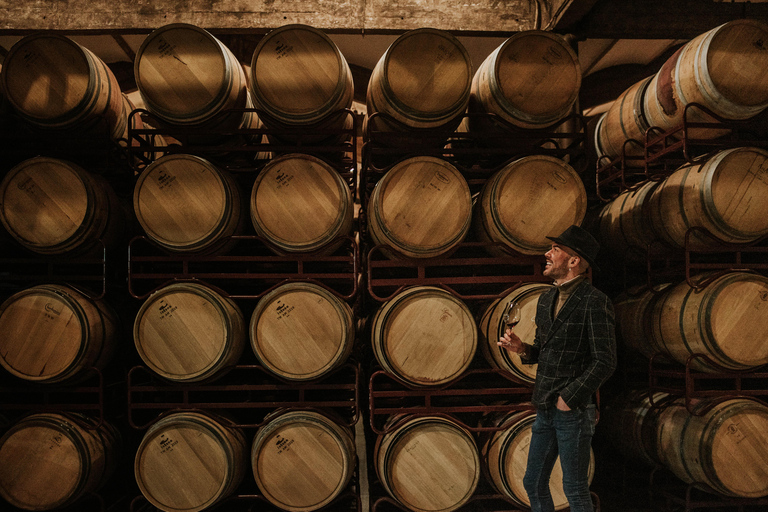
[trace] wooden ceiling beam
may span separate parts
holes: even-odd
[[[343,33],[396,33],[415,28],[432,27],[458,33],[508,33],[534,28],[541,3],[548,4],[553,0],[476,0],[458,3],[453,0],[232,0],[224,1],[196,0],[38,0],[31,2],[0,0],[5,14],[0,20],[0,33],[22,33],[41,30],[56,30],[70,33],[117,32],[142,33],[172,23],[189,23],[218,32],[262,33],[285,24],[300,23],[310,25],[325,31]]]

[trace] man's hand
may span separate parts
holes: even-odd
[[[569,411],[571,410],[562,397],[563,396],[558,396],[558,400],[556,405],[557,409],[561,410],[562,411]]]
[[[518,336],[512,332],[512,329],[506,329],[504,336],[500,337],[497,345],[502,347],[507,350],[513,352],[517,354],[523,354],[525,351],[522,340]]]

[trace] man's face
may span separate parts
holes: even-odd
[[[554,243],[549,251],[545,253],[546,265],[542,274],[556,280],[562,279],[567,276],[569,268],[572,259],[578,257],[571,250]]]

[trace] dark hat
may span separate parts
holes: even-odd
[[[557,237],[545,237],[574,251],[581,257],[585,259],[594,270],[599,270],[595,263],[596,258],[600,248],[599,242],[586,230],[576,225],[570,225],[562,234]]]

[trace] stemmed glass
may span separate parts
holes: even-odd
[[[517,325],[521,319],[521,308],[519,304],[514,300],[510,300],[505,307],[502,319],[505,325],[505,329],[511,329]]]

